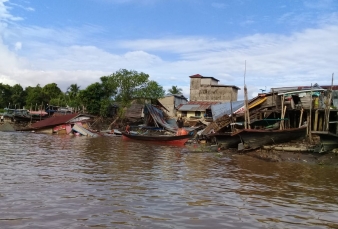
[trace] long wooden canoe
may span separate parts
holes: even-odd
[[[128,133],[124,131],[122,131],[122,136],[124,140],[131,140],[129,139],[136,140],[152,142],[161,143],[166,143],[178,145],[183,145],[187,142],[190,137],[191,139],[191,135],[177,135],[179,136],[173,135],[144,135],[132,133]]]
[[[245,129],[241,130],[235,134],[233,135],[239,135],[244,144],[244,148],[247,149],[256,149],[261,147],[265,145],[269,145],[279,143],[284,143],[301,138],[306,136],[306,134],[307,126],[302,126],[299,128],[293,128],[281,130],[273,130],[251,129]]]

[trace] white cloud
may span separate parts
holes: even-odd
[[[16,17],[12,15],[8,12],[8,7],[4,4],[9,1],[7,0],[0,0],[0,19],[1,19],[6,22],[11,21],[15,21],[22,20],[22,18],[20,17]]]
[[[17,51],[21,49],[22,47],[22,43],[20,42],[16,42],[15,44],[15,48],[13,48]]]
[[[0,24],[0,83],[11,84],[19,83],[24,87],[28,86],[43,85],[54,82],[64,91],[70,84],[76,83],[84,88],[90,84],[98,81],[101,76],[110,74],[122,68],[130,69],[149,74],[151,78],[167,89],[174,85],[183,88],[185,96],[189,97],[189,91],[190,75],[197,74],[214,77],[220,80],[220,84],[226,84],[235,85],[243,88],[244,62],[247,61],[247,84],[250,95],[258,93],[260,88],[296,85],[308,85],[312,83],[329,84],[332,72],[337,72],[338,44],[336,37],[338,33],[337,16],[333,14],[323,17],[316,29],[306,29],[289,35],[269,34],[255,34],[230,40],[223,40],[205,37],[168,37],[161,39],[139,39],[119,41],[114,40],[98,42],[93,35],[102,33],[104,29],[94,25],[87,25],[82,28],[42,28],[37,26],[23,27],[16,24]],[[0,17],[9,20],[16,19],[8,11],[4,4],[5,0],[0,0]],[[294,15],[285,15],[284,20]]]

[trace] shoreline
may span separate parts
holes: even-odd
[[[338,149],[336,149],[331,152],[322,153],[314,152],[313,147],[314,149],[315,144],[309,144],[304,140],[302,141],[288,143],[265,146],[259,149],[253,150],[243,151],[239,151],[235,148],[225,149],[219,149],[217,145],[209,145],[197,143],[193,143],[186,145],[184,150],[182,150],[182,153],[215,153],[219,157],[230,157],[244,155],[252,157],[269,162],[288,162],[308,164],[317,165],[338,167]]]

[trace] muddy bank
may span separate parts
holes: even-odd
[[[244,156],[249,156],[257,158],[263,160],[271,162],[287,162],[302,163],[322,165],[337,166],[338,168],[338,149],[331,152],[325,153],[320,153],[312,152],[318,142],[313,140],[311,144],[305,140],[287,143],[285,144],[273,145],[259,149],[250,151],[239,151],[236,149],[221,149],[216,146],[218,145],[208,145],[204,144],[196,143],[187,144],[184,150],[181,151],[184,153],[214,153],[218,157],[228,157],[228,158]]]

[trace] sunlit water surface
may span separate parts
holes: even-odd
[[[144,228],[338,228],[338,177],[337,168],[293,163],[276,163],[266,162],[243,155],[236,155],[232,157],[223,157],[213,153],[188,153],[182,147],[155,145],[132,141],[125,141],[118,137],[102,137],[94,138],[35,134],[31,133],[0,133],[0,177],[0,228]]]

